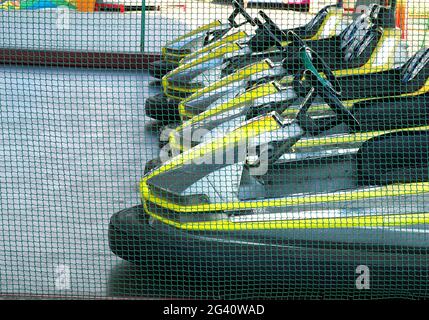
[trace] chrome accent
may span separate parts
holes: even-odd
[[[331,218],[357,217],[364,216],[392,216],[400,214],[425,213],[429,213],[429,205],[425,199],[429,195],[427,193],[419,195],[413,195],[390,197],[389,206],[386,205],[385,197],[347,201],[321,203],[283,207],[267,207],[250,209],[239,211],[225,211],[229,216],[229,220],[234,223],[257,222],[310,219]],[[379,187],[369,187],[356,189],[360,191],[376,191]],[[330,193],[329,195],[347,194],[351,190],[346,190],[340,192]],[[309,194],[297,194],[290,198],[309,195]],[[311,194],[323,196],[327,194]],[[410,205],[403,205],[406,201]]]
[[[319,159],[328,157],[348,155],[353,155],[358,152],[359,148],[339,148],[337,149],[331,149],[319,151],[310,152],[288,153],[284,154],[283,156],[279,158],[279,161],[288,162],[315,159]]]
[[[265,70],[251,75],[249,78],[250,81],[256,81],[267,77],[278,76],[283,76],[281,75],[285,74],[285,70],[282,65],[283,64],[277,64],[273,66],[270,66],[270,69]]]

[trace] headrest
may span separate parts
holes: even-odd
[[[321,9],[321,11],[329,12],[330,11],[337,10],[342,8],[342,5],[341,5],[337,3],[338,4],[328,5],[326,6]]]
[[[368,29],[360,31],[356,36],[352,38],[344,49],[344,61],[350,61],[355,58],[361,55],[366,48],[371,44],[374,39],[379,39],[382,33],[382,29],[372,24]]]
[[[373,3],[369,7],[369,11],[368,15],[371,19],[375,19],[374,20],[378,18],[381,8],[381,6]]]
[[[321,24],[323,20],[328,15],[328,11],[326,10],[321,10],[312,18],[306,26],[306,29],[309,30],[313,29],[317,24]]]
[[[344,49],[357,33],[361,33],[362,32],[368,28],[373,25],[370,20],[368,16],[364,13],[363,13],[352,22],[343,32],[340,36],[341,38],[341,49]]]

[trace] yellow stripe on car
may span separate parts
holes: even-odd
[[[238,223],[225,220],[198,222],[179,223],[162,217],[148,211],[145,205],[145,209],[148,214],[161,222],[179,229],[190,231],[229,231],[250,230],[273,229],[328,229],[351,228],[388,227],[403,226],[419,224],[425,224],[429,223],[429,213],[415,213],[369,216],[340,217],[334,218],[321,218],[305,219],[259,222],[242,222]]]
[[[179,65],[183,64],[183,59],[194,59],[200,55],[210,51],[216,49],[216,48],[228,43],[237,41],[244,38],[248,36],[246,32],[244,31],[239,31],[232,34],[218,40],[188,55],[184,58],[179,62]]]
[[[317,146],[325,146],[341,144],[359,143],[364,142],[372,138],[380,136],[384,134],[392,133],[402,131],[412,131],[429,130],[429,126],[421,126],[417,127],[409,128],[404,128],[392,130],[377,131],[365,132],[361,132],[350,134],[337,135],[317,138],[306,138],[302,139],[295,144],[293,148],[305,148]]]
[[[212,211],[233,210],[252,209],[264,207],[294,206],[318,203],[326,203],[352,201],[375,198],[422,194],[429,192],[429,182],[390,185],[361,190],[349,190],[345,191],[321,194],[304,195],[275,199],[258,200],[242,202],[233,202],[193,205],[191,206],[182,206],[174,204],[152,195],[146,183],[145,177],[141,183],[141,192],[143,201],[148,200],[158,205],[180,213],[191,212],[203,212]]]

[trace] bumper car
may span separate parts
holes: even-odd
[[[192,53],[209,51],[217,46],[230,42],[236,41],[247,37],[246,32],[239,29],[246,24],[254,25],[253,20],[242,6],[237,1],[233,1],[234,10],[224,23],[219,20],[214,21],[208,24],[202,26],[167,43],[162,49],[162,59],[149,64],[148,72],[154,77],[160,79],[166,74],[179,66],[181,60]],[[239,15],[243,18],[241,22],[237,22]]]
[[[146,99],[145,106],[146,115],[154,119],[165,122],[177,120],[177,107],[180,101],[192,94],[225,76],[231,74],[252,64],[268,58],[272,61],[280,63],[284,55],[276,46],[276,41],[270,34],[275,34],[283,45],[287,45],[292,40],[287,30],[282,30],[266,15],[261,10],[260,14],[265,22],[259,25],[254,35],[248,41],[228,43],[204,53],[187,57],[180,66],[167,74],[162,79],[163,92]],[[342,16],[344,12],[336,6],[330,6],[323,9],[304,27],[291,29],[304,39],[314,40],[327,38],[337,34],[344,28],[345,20]],[[240,77],[260,71],[256,69],[248,74],[241,72]],[[255,23],[260,20],[254,19]]]
[[[304,82],[298,80],[303,75],[299,71],[292,86],[283,86],[276,82],[272,82],[256,87],[229,101],[214,107],[183,123],[175,129],[166,130],[161,136],[162,144],[168,142],[165,151],[175,154],[195,146],[201,142],[223,135],[243,122],[254,117],[268,112],[275,111],[285,117],[293,117],[305,96]],[[429,48],[420,50],[402,66],[389,70],[367,74],[358,74],[342,76],[335,76],[342,89],[341,100],[349,108],[357,110],[363,106],[377,106],[376,99],[382,102],[396,101],[393,105],[404,103],[408,105],[426,98],[429,88]],[[309,111],[312,115],[322,117],[329,116],[330,109],[321,98],[315,98]],[[325,70],[332,72],[326,64]]]
[[[349,259],[359,254],[396,254],[413,259],[412,255],[428,249],[429,197],[429,131],[419,128],[383,133],[358,143],[340,145],[318,146],[305,152],[294,152],[295,146],[310,136],[316,138],[341,124],[351,134],[361,132],[372,126],[373,117],[356,116],[338,100],[339,82],[313,50],[307,48],[301,52],[311,86],[294,119],[283,117],[275,111],[252,119],[221,137],[205,142],[174,158],[146,174],[140,184],[142,205],[121,211],[112,216],[109,228],[109,242],[111,250],[121,258],[141,264],[150,269],[156,266],[164,270],[187,261],[192,261],[188,270],[193,276],[200,269],[202,278],[206,269],[236,274],[254,269],[261,278],[266,275],[276,282],[287,281],[285,272],[272,266],[284,265],[286,257],[314,258],[324,250],[330,250],[333,256]],[[337,118],[335,125],[320,124],[307,113],[316,95],[321,96]],[[388,127],[392,116],[385,112],[389,118],[381,121]],[[322,66],[324,75],[316,70],[316,65]],[[381,260],[376,263],[392,263],[389,259]]]
[[[190,81],[189,71],[173,75],[176,70],[164,78],[165,86],[165,92],[146,99],[146,114],[151,117],[166,122],[171,122],[188,119],[203,111],[244,91],[256,83],[261,83],[276,79],[282,79],[283,84],[291,83],[292,74],[300,67],[300,60],[296,53],[300,47],[302,42],[299,36],[290,31],[287,36],[293,42],[284,47],[274,31],[276,26],[271,23],[267,24],[260,26],[271,38],[278,48],[274,61],[272,56],[236,71],[230,68],[231,63],[221,68],[212,68]],[[320,40],[305,42],[323,57],[328,62],[329,66],[339,74],[359,74],[391,69],[394,65],[404,63],[407,56],[406,49],[402,46],[400,29],[394,27],[394,22],[389,20],[391,8],[387,8],[372,4],[370,15],[362,14],[338,36]],[[197,80],[204,80],[206,87],[197,91],[190,96],[188,92],[182,92],[179,86],[186,87],[184,83],[192,83]],[[216,79],[216,75],[207,76],[207,72],[223,72],[225,76],[214,82],[210,80]],[[282,31],[277,28],[277,33]],[[188,88],[187,91],[195,91]]]

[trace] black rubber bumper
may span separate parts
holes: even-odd
[[[180,101],[174,99],[168,98],[164,93],[160,93],[146,99],[145,106],[145,112],[147,116],[151,118],[162,122],[166,124],[180,121],[180,117],[178,107]]]
[[[215,263],[219,268],[237,268],[245,270],[250,264],[263,266],[267,263],[266,267],[271,268],[271,263],[268,254],[272,257],[273,253],[255,242],[251,244],[228,237],[228,233],[219,232],[218,237],[204,233],[183,231],[155,220],[151,222],[142,205],[138,205],[116,213],[111,218],[109,228],[109,244],[113,253],[126,260],[139,264],[147,265],[157,260],[163,261],[164,267],[169,266],[173,268],[182,264],[198,266]]]
[[[149,74],[153,77],[160,79],[168,73],[178,67],[177,63],[168,62],[163,60],[159,60],[157,61],[151,62],[148,67]]]
[[[149,264],[157,260],[163,261],[165,267],[170,264],[172,268],[177,267],[180,263],[195,264],[214,262],[220,263],[226,259],[227,262],[235,265],[244,259],[237,259],[242,251],[250,254],[249,248],[257,248],[257,246],[251,246],[246,249],[234,242],[218,242],[219,239],[203,237],[197,233],[187,232],[178,229],[167,225],[156,220],[150,223],[149,215],[146,214],[142,205],[138,205],[116,213],[111,218],[109,228],[109,243],[111,251],[125,260],[140,264]]]
[[[258,237],[244,241],[234,240],[229,233],[220,231],[215,234],[183,231],[154,220],[150,222],[149,217],[141,205],[118,212],[112,216],[109,228],[109,244],[112,251],[118,256],[139,265],[147,279],[158,279],[170,276],[168,296],[197,297],[203,291],[206,298],[280,298],[289,297],[293,292],[298,295],[335,296],[340,292],[348,296],[352,293],[355,297],[384,295],[389,291],[393,294],[398,294],[429,295],[429,290],[420,290],[409,280],[419,281],[423,275],[429,275],[427,262],[421,265],[416,260],[426,259],[427,255],[415,255],[404,252],[394,254],[357,250],[328,249],[322,246],[316,247],[283,246],[275,243],[269,246],[258,243]],[[371,290],[357,290],[356,283],[358,266],[369,266],[371,274]],[[161,284],[159,290],[165,289]],[[184,284],[187,290],[183,292]],[[177,288],[172,285],[177,283]]]

